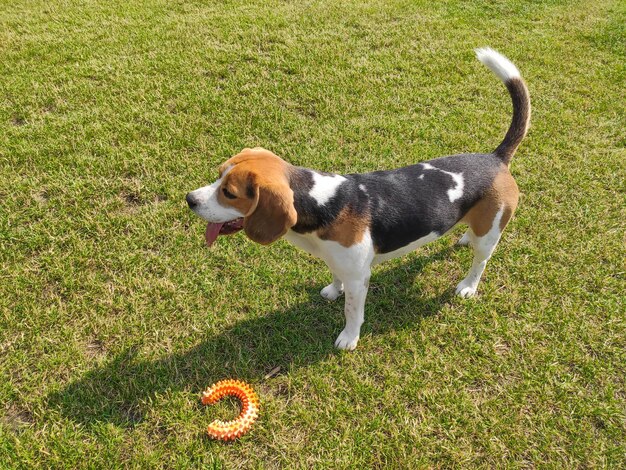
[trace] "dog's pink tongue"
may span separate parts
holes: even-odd
[[[224,223],[208,223],[205,233],[205,239],[207,246],[211,246],[218,236],[221,229]]]

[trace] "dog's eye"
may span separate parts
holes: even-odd
[[[224,187],[222,190],[225,197],[230,199],[234,199],[238,198]]]

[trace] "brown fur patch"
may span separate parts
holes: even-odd
[[[495,217],[499,210],[504,206],[504,210],[500,223],[500,231],[503,231],[516,209],[519,197],[519,191],[517,186],[507,167],[503,166],[501,171],[495,177],[491,187],[486,193],[467,213],[461,221],[468,224],[476,236],[483,236],[488,233],[492,226]]]
[[[237,165],[244,162],[255,162],[258,164],[267,165],[268,163],[273,166],[278,164],[285,172],[285,168],[289,166],[289,164],[270,151],[259,147],[251,149],[249,148],[244,148],[240,153],[230,158],[219,167],[219,172],[220,176],[230,166]]]
[[[360,242],[363,238],[364,234],[368,227],[370,222],[368,214],[356,214],[350,208],[346,207],[339,214],[333,223],[317,231],[318,236],[324,240],[332,240],[337,242],[343,246],[348,247]]]
[[[249,187],[253,189],[254,185],[254,175],[246,171],[237,171],[237,166],[226,176],[220,188],[217,196],[219,204],[225,207],[231,206],[235,208],[244,215],[251,213],[256,207],[257,202],[254,194],[249,194]],[[236,199],[228,198],[224,195],[224,187],[229,192],[237,197]]]
[[[288,173],[290,165],[279,157],[267,150],[259,148],[244,150],[221,165],[219,171],[221,175],[229,166],[233,167],[224,178],[218,194],[218,200],[221,205],[234,207],[245,215],[244,222],[244,230],[251,239],[259,243],[266,244],[271,243],[286,233],[288,229],[296,224],[297,216],[293,202],[293,192],[289,185]],[[223,192],[224,188],[237,197],[234,199],[226,197]]]
[[[225,207],[232,206],[247,216],[255,210],[258,202],[258,194],[257,187],[273,185],[280,186],[288,185],[288,169],[290,165],[279,157],[267,150],[260,148],[251,149],[245,148],[239,153],[222,164],[219,169],[220,177],[227,168],[233,167],[223,180],[218,196],[219,203]],[[236,199],[226,198],[222,188],[226,188],[229,192],[237,197]]]

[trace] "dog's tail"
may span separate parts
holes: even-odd
[[[504,163],[508,165],[519,145],[525,136],[529,128],[531,109],[529,92],[527,87],[523,80],[519,71],[515,65],[507,58],[491,48],[481,48],[476,50],[477,58],[501,79],[506,86],[510,94],[513,105],[513,117],[509,128],[501,144],[495,149],[494,154],[501,158]]]

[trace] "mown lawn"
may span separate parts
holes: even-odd
[[[625,304],[626,136],[626,3],[617,0],[449,2],[425,1],[320,2],[48,1],[2,1],[0,17],[0,468],[185,468],[205,466],[216,468],[626,467],[626,308]],[[501,140],[510,120],[510,101],[503,85],[474,58],[473,47],[495,47],[515,61],[528,83],[533,101],[532,128],[511,166],[523,194],[520,207],[489,265],[476,299],[460,300],[452,293],[471,265],[471,251],[453,246],[460,231],[410,255],[374,269],[361,342],[354,354],[335,351],[332,342],[343,326],[342,302],[328,304],[317,293],[331,279],[323,264],[282,241],[265,248],[240,235],[220,238],[210,251],[203,246],[204,224],[186,208],[184,193],[214,179],[218,164],[245,146],[265,146],[295,164],[336,172],[359,172],[401,166],[451,153],[491,151]],[[207,385],[229,376],[251,381],[261,397],[262,415],[250,433],[231,445],[210,441],[203,432],[209,420],[234,416],[235,401],[203,409],[198,396]],[[280,365],[279,375],[263,378]]]

